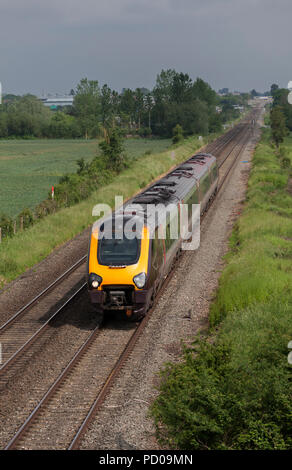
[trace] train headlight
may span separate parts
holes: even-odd
[[[146,280],[146,276],[145,272],[143,272],[139,274],[135,276],[134,276],[133,280],[136,286],[140,289],[144,287],[145,285]]]
[[[102,282],[102,278],[96,274],[95,273],[91,273],[89,276],[88,280],[89,288],[98,288],[99,286]]]

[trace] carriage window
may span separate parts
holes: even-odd
[[[192,205],[193,204],[197,204],[199,203],[198,190],[196,189],[191,198]]]
[[[215,164],[212,170],[212,175],[213,183],[217,178],[217,168],[216,164]]]
[[[209,174],[206,174],[203,178],[200,183],[201,187],[202,194],[205,195],[207,192],[210,186],[210,179]]]
[[[168,250],[173,243],[174,241],[175,240],[171,238],[170,223],[171,222],[169,222],[166,227],[166,237],[165,242],[166,250]]]

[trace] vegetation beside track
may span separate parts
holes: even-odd
[[[111,183],[96,190],[85,200],[71,207],[64,208],[40,220],[35,224],[22,232],[18,232],[13,238],[8,238],[0,244],[0,283],[4,283],[12,280],[29,268],[46,257],[52,250],[71,239],[93,223],[92,210],[97,203],[105,203],[113,207],[116,195],[122,195],[125,199],[131,196],[160,175],[166,172],[173,166],[183,161],[207,141],[199,141],[197,137],[189,137],[182,145],[172,146],[169,150],[159,153],[148,154],[137,160],[133,160],[128,168],[117,175]],[[217,137],[214,135],[207,138],[211,139]]]
[[[159,438],[165,444],[173,448],[190,449],[292,449],[292,398],[291,379],[292,367],[288,362],[288,342],[292,340],[292,175],[291,171],[292,137],[287,137],[284,142],[285,148],[278,150],[271,147],[269,140],[269,131],[265,130],[262,139],[255,152],[248,188],[247,200],[243,214],[235,225],[230,242],[230,250],[226,258],[227,264],[222,275],[217,296],[210,313],[210,330],[206,338],[198,337],[191,348],[186,348],[180,362],[176,364],[167,364],[162,372],[159,394],[152,408]]]

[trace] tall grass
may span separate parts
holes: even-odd
[[[292,339],[292,197],[288,190],[288,181],[291,176],[291,168],[282,168],[280,156],[270,147],[268,133],[266,130],[255,152],[245,208],[233,231],[224,271],[221,277],[217,297],[210,310],[210,336],[204,339],[197,339],[191,348],[185,350],[181,363],[167,365],[162,374],[160,393],[152,408],[152,413],[155,419],[158,435],[163,442],[172,447],[186,449],[292,449],[292,396],[291,377],[292,369],[287,360],[288,352],[287,345]],[[292,141],[289,137],[285,143],[288,151],[292,151]]]

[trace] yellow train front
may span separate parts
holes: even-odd
[[[122,310],[129,316],[136,318],[143,317],[150,304],[152,292],[151,286],[152,280],[150,275],[149,254],[150,242],[149,229],[141,222],[138,236],[128,237],[124,230],[129,218],[124,216],[118,216],[107,220],[103,223],[93,228],[91,235],[88,260],[88,284],[91,301],[99,311],[110,310]]]

